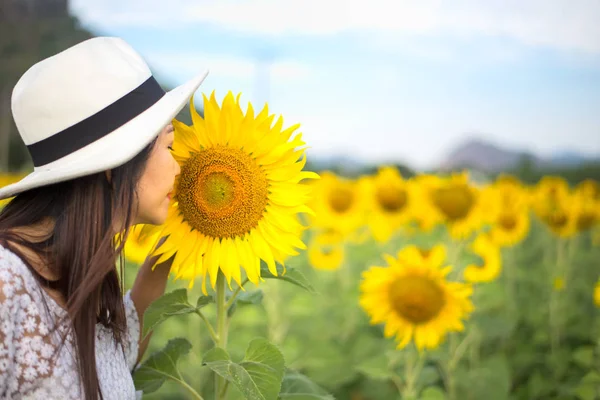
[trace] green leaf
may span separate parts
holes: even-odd
[[[257,305],[262,303],[263,298],[263,291],[259,289],[254,291],[240,292],[237,297],[235,301],[244,304],[253,304]]]
[[[284,377],[279,395],[279,400],[334,400],[334,397],[327,393],[328,392],[319,386],[304,375],[294,371],[287,371]]]
[[[189,303],[186,289],[177,289],[160,297],[149,306],[144,314],[142,337],[145,337],[149,332],[153,330],[159,325],[172,316],[188,314],[193,313],[197,310],[213,301],[212,297],[207,296],[203,296],[198,299],[197,306],[195,307]]]
[[[246,351],[245,358],[240,363],[236,363],[231,360],[229,355],[223,348],[214,348],[207,352],[203,359],[203,363],[216,373],[235,385],[246,399],[255,400],[276,400],[280,390],[285,367],[283,356],[277,347],[265,339],[259,338],[251,341]]]
[[[316,291],[306,277],[299,271],[292,267],[286,267],[285,272],[282,266],[277,265],[278,276],[274,276],[269,270],[267,266],[263,263],[261,263],[261,277],[269,279],[278,279],[286,281],[298,286],[306,290],[311,293],[316,293]]]
[[[594,361],[594,346],[581,346],[574,351],[572,357],[575,362],[581,366],[585,368],[591,368]]]
[[[134,382],[137,390],[141,390],[145,393],[150,393],[158,390],[167,379],[182,383],[183,379],[177,368],[177,362],[180,356],[187,354],[192,346],[188,340],[181,338],[177,338],[169,341],[163,349],[153,354],[137,369],[134,375]]]
[[[209,304],[214,302],[214,297],[212,296],[200,296],[197,301],[196,308],[199,309]]]
[[[235,299],[232,305],[228,308],[227,313],[227,317],[231,318],[237,309],[239,303],[245,305],[249,304],[253,304],[257,305],[262,303],[263,298],[263,294],[262,290],[255,290],[257,291],[244,292],[240,292]]]
[[[428,387],[422,391],[419,400],[445,400],[446,398],[446,393],[441,389],[437,387]]]
[[[597,399],[600,394],[600,374],[594,371],[592,371],[585,375],[582,379],[580,383],[575,390],[575,392],[579,399],[584,400],[593,400]]]
[[[379,353],[372,357],[361,361],[356,365],[355,364],[355,369],[359,372],[370,378],[380,380],[387,380],[390,378],[391,374],[390,368],[388,366],[389,362],[388,358],[385,353]]]

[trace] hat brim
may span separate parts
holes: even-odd
[[[104,137],[57,161],[34,169],[34,171],[16,183],[0,188],[0,199],[5,199],[31,189],[65,181],[103,171],[109,170],[124,164],[132,159],[149,144],[153,141],[164,127],[170,123],[186,104],[208,74],[208,70],[166,93],[160,100],[136,117]]]

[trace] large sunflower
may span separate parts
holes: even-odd
[[[387,242],[398,229],[412,218],[412,205],[414,198],[411,182],[404,179],[396,168],[390,167],[382,167],[377,174],[366,181],[367,185],[369,204],[369,211],[368,224],[375,240],[382,242]]]
[[[181,173],[176,179],[174,196],[170,206],[167,221],[162,227],[148,228],[148,232],[159,231],[161,236],[168,236],[166,242],[155,252],[161,255],[160,262],[176,254],[171,271],[179,278],[191,279],[201,276],[204,287],[207,273],[214,289],[220,269],[229,284],[232,278],[241,285],[241,266],[250,282],[260,282],[260,262],[262,258],[272,274],[277,274],[276,262],[283,263],[286,256],[297,255],[296,249],[306,249],[299,237],[304,228],[298,221],[297,213],[312,213],[308,205],[310,186],[299,182],[308,178],[318,178],[317,173],[302,171],[306,161],[301,133],[291,137],[299,125],[284,129],[281,116],[273,125],[274,115],[269,115],[267,105],[256,117],[250,103],[246,115],[231,92],[226,95],[220,108],[213,93],[209,99],[204,95],[204,119],[197,113],[192,98],[189,104],[193,125],[189,126],[173,120],[175,131],[173,154],[181,167]]]
[[[446,246],[443,244],[438,244],[430,247],[423,247],[415,245],[409,245],[405,247],[398,252],[398,256],[400,260],[404,260],[409,263],[419,259],[419,263],[428,263],[435,267],[441,267],[446,260],[447,254]]]
[[[124,247],[124,252],[125,258],[131,262],[138,264],[142,264],[157,244],[159,237],[158,231],[151,235],[142,235],[143,226],[139,225],[135,225],[129,232]]]
[[[441,268],[430,263],[425,263],[420,259],[409,260],[400,256],[396,258],[387,255],[388,267],[372,267],[363,273],[363,280],[360,286],[361,293],[360,304],[370,316],[372,324],[385,323],[384,333],[386,337],[396,336],[399,348],[404,348],[412,339],[418,349],[438,347],[447,333],[464,329],[463,322],[473,310],[473,305],[470,299],[472,288],[469,284],[447,281],[446,277],[452,267]]]

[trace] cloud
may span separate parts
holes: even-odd
[[[575,0],[568,2],[561,0],[456,0],[451,2],[439,0],[371,0],[367,2],[363,0],[254,0],[250,1],[230,0],[214,1],[178,0],[163,2],[159,0],[120,2],[114,0],[93,2],[81,0],[74,0],[73,8],[85,19],[98,24],[117,25],[146,25],[154,27],[170,28],[183,24],[206,23],[220,28],[257,35],[330,35],[346,32],[384,32],[393,34],[491,36],[510,38],[529,45],[537,45],[595,53],[600,53],[600,3],[596,0]]]
[[[149,52],[144,54],[144,56],[150,64],[159,69],[175,74],[179,74],[187,76],[192,76],[202,69],[207,68],[210,70],[210,74],[226,78],[238,78],[246,80],[253,79],[256,75],[259,64],[250,59],[232,56],[228,56],[213,54],[166,52]],[[308,66],[291,60],[283,60],[274,62],[267,67],[270,73],[270,78],[283,80],[292,79],[297,80],[307,78],[310,74],[310,70]]]

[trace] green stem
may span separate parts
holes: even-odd
[[[558,319],[559,311],[559,293],[552,285],[549,307],[549,317],[551,336],[551,352],[554,356],[560,345],[560,323]],[[556,272],[558,272],[558,277],[564,279],[563,273],[564,244],[562,239],[558,238],[556,241],[556,263],[554,267],[555,271],[552,275],[556,277]]]
[[[417,394],[417,390],[416,383],[419,376],[424,365],[425,358],[423,353],[417,350],[410,349],[408,352],[407,362],[405,367],[406,383],[403,389],[402,393],[402,397],[407,399],[411,399],[416,398]]]
[[[173,381],[178,383],[181,385],[191,393],[194,398],[195,399],[200,400],[204,400],[202,396],[193,389],[190,385],[186,383],[179,373],[177,373],[178,378],[177,378],[172,375],[166,374],[159,371],[155,370],[155,372],[165,377],[165,378],[173,380]]]
[[[183,387],[187,389],[193,397],[195,399],[200,400],[204,400],[202,396],[198,393],[189,385],[184,381],[182,380],[176,380],[176,382],[180,383]]]
[[[216,347],[226,349],[227,343],[227,310],[225,298],[226,284],[225,278],[222,272],[219,270],[216,286],[216,307],[217,329],[217,342],[215,343]],[[225,379],[215,373],[215,399],[218,400],[224,399],[226,394]]]
[[[198,308],[195,313],[202,319],[206,326],[213,341],[216,346],[219,341],[219,338],[212,325],[204,315]]]
[[[225,306],[226,309],[228,310],[232,305],[237,297],[241,291],[244,285],[249,282],[249,279],[247,277],[242,283],[236,290],[227,302]]]

